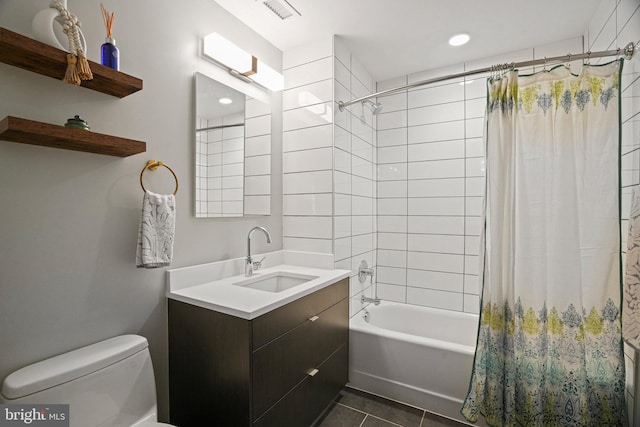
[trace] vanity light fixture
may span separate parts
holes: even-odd
[[[283,75],[274,70],[252,55],[246,52],[217,33],[212,33],[204,37],[203,52],[204,56],[227,68],[230,74],[248,83],[256,83],[272,91],[279,91],[283,89],[284,85],[284,79]]]
[[[465,33],[460,33],[462,34],[457,34],[453,36],[449,39],[449,45],[454,46],[461,46],[465,44],[470,40],[470,36],[469,35]]]

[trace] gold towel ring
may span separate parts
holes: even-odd
[[[147,191],[143,183],[143,177],[144,173],[147,169],[156,170],[159,166],[163,166],[169,170],[173,176],[175,180],[176,185],[175,190],[173,193],[175,196],[178,191],[179,185],[177,176],[173,169],[168,166],[161,161],[149,160],[146,165],[142,170],[140,176],[140,182],[141,186],[146,194]]]

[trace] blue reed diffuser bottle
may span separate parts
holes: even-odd
[[[116,45],[115,39],[112,36],[112,31],[115,14],[114,12],[109,13],[103,5],[104,4],[100,4],[107,35],[105,42],[101,47],[101,64],[116,70],[119,70],[119,51]]]
[[[107,37],[101,47],[101,64],[107,66],[115,70],[119,70],[119,51],[116,45],[115,40],[111,37]]]

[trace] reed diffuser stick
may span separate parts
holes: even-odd
[[[102,3],[100,5],[106,30],[107,36],[107,37],[111,38],[112,36],[112,30],[115,16],[115,12],[109,13],[106,9]]]

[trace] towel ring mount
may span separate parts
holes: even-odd
[[[161,161],[149,160],[145,166],[142,170],[140,174],[140,184],[144,192],[148,192],[143,183],[143,176],[146,170],[149,169],[153,171],[157,170],[158,167],[163,166],[169,170],[173,176],[175,180],[175,190],[173,193],[175,196],[178,191],[179,185],[177,176],[173,169]]]

